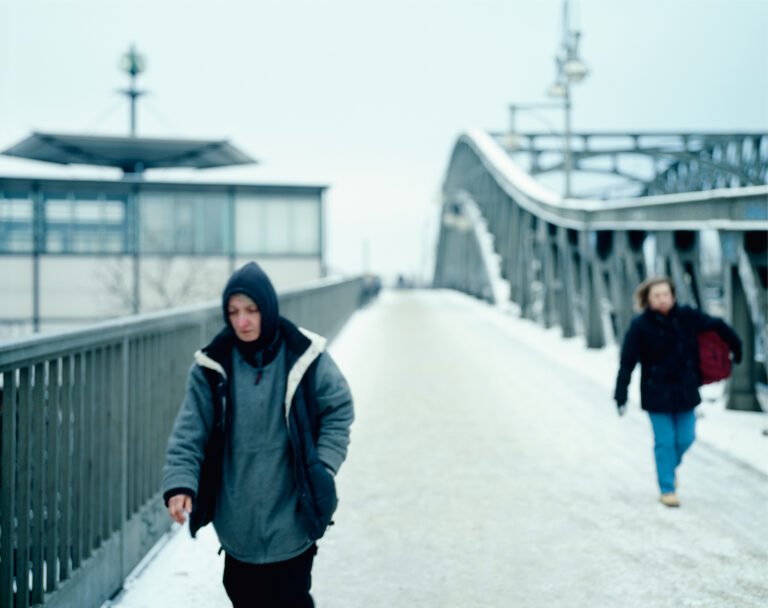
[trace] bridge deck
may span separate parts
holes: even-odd
[[[768,476],[700,441],[693,446],[681,468],[681,510],[669,510],[657,503],[650,430],[645,416],[635,406],[624,419],[617,418],[606,386],[536,344],[520,340],[510,324],[522,324],[458,294],[435,292],[391,293],[355,316],[333,346],[333,353],[349,379],[356,397],[357,415],[349,459],[339,476],[340,506],[335,525],[321,542],[314,573],[314,595],[320,607],[401,606],[405,607],[544,606],[757,606],[768,599]],[[220,583],[223,559],[209,527],[197,543],[184,532],[173,535],[114,603],[122,608],[164,605],[205,606],[228,605]],[[581,351],[605,369],[591,370],[612,380],[615,368],[604,355]]]

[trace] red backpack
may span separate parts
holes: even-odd
[[[732,367],[729,348],[725,342],[716,331],[710,330],[698,334],[699,355],[701,378],[701,385],[708,384],[728,378],[730,376]]]

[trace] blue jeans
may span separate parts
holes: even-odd
[[[692,409],[684,412],[649,412],[655,440],[654,450],[658,481],[661,493],[675,492],[675,470],[681,462],[683,455],[695,440],[695,411]]]

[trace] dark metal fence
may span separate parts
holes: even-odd
[[[165,444],[180,403],[193,352],[211,338],[222,325],[222,307],[217,303],[107,322],[77,331],[16,341],[0,347],[0,376],[2,383],[0,434],[0,608],[25,608],[33,605],[95,607],[119,590],[124,579],[170,525],[159,491]],[[366,297],[363,279],[342,281],[328,281],[280,294],[281,313],[302,325],[331,338]]]

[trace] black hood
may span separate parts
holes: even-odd
[[[234,334],[238,348],[250,363],[259,365],[265,363],[259,352],[265,349],[274,350],[279,340],[279,312],[278,297],[270,279],[260,266],[254,262],[250,262],[233,273],[227,283],[223,292],[222,299],[223,316],[226,324]],[[236,336],[229,320],[228,309],[229,298],[235,294],[243,294],[251,298],[257,305],[261,313],[261,335],[255,342],[241,342]]]

